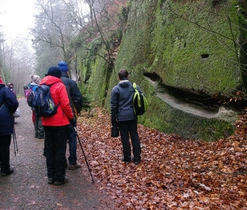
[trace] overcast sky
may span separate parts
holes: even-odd
[[[7,41],[14,39],[19,36],[26,38],[28,38],[28,32],[29,34],[28,28],[32,28],[34,21],[33,14],[34,16],[34,8],[35,0],[0,0],[0,20],[1,30],[4,34]]]
[[[0,0],[0,19],[1,31],[4,33],[5,41],[6,39],[9,43],[17,37],[21,37],[27,40],[31,40],[32,39],[29,34],[30,30],[29,29],[33,27],[34,23],[35,5],[36,0]],[[88,5],[81,2],[82,4],[82,9],[84,13],[88,13],[89,9],[88,10]]]

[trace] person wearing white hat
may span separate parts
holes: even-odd
[[[35,138],[42,139],[44,139],[44,129],[42,125],[41,118],[37,116],[33,108],[32,109],[32,119],[34,126],[35,134]],[[35,93],[36,89],[38,86],[40,82],[40,76],[38,75],[31,75],[31,82],[27,85],[29,86],[29,90],[27,94],[27,101],[32,91],[33,92]]]

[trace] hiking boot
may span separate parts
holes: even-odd
[[[139,161],[134,161],[134,164],[137,165],[140,163],[140,159]]]
[[[14,169],[13,168],[9,168],[9,171],[5,172],[1,172],[1,177],[4,177],[13,173],[14,171]]]
[[[64,180],[56,180],[54,181],[54,185],[58,185],[56,186],[62,185],[66,183],[68,183],[69,180],[68,177],[65,176]]]
[[[77,164],[71,164],[68,166],[68,170],[74,170],[78,168],[81,168],[81,165]]]
[[[48,184],[53,184],[54,182],[54,178],[50,177],[48,179]]]
[[[125,163],[130,163],[132,161],[130,160],[132,159],[128,160],[124,158],[122,158],[122,161]]]
[[[137,158],[133,158],[133,160],[132,160],[135,165],[138,165],[141,161],[141,159]]]
[[[44,136],[42,135],[38,135],[37,138],[40,139],[44,139]]]

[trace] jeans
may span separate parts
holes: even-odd
[[[10,135],[2,136],[0,136],[0,156],[1,168],[1,172],[4,173],[9,171],[10,166],[9,162],[10,158],[10,149],[11,137],[11,133]]]
[[[123,148],[124,159],[127,161],[130,161],[131,159],[131,148],[129,140],[129,134],[130,134],[132,145],[133,151],[134,161],[140,161],[141,159],[141,151],[139,138],[137,130],[137,121],[135,120],[132,120],[128,121],[122,121],[118,122]]]
[[[77,156],[76,152],[77,148],[77,136],[76,131],[74,127],[75,125],[72,123],[71,122],[68,126],[68,132],[69,148],[69,158],[68,158],[70,166],[71,165],[73,165],[77,163]]]
[[[46,138],[45,139],[46,157],[47,173],[48,178],[54,178],[54,180],[60,180],[60,181],[64,180],[65,176],[66,158],[66,151],[67,131],[67,126],[44,126],[45,134]]]

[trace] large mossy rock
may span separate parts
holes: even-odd
[[[117,74],[120,69],[127,69],[130,73],[130,81],[137,83],[145,93],[149,102],[149,110],[137,120],[141,123],[167,133],[175,133],[189,139],[202,139],[208,141],[212,141],[229,136],[234,132],[234,122],[237,118],[237,113],[222,107],[218,110],[209,110],[180,101],[180,94],[172,95],[174,101],[169,104],[169,87],[187,93],[219,99],[233,97],[238,91],[243,89],[242,73],[240,69],[238,40],[239,39],[237,1],[219,1],[215,4],[211,1],[195,1],[145,0],[141,2],[132,0],[124,11],[129,11],[125,26],[122,32],[121,43],[118,49],[115,65],[111,72],[107,71],[107,67],[104,60],[98,57],[90,63],[91,76],[88,83],[90,92],[96,100],[103,101],[105,106],[109,108],[110,102],[110,93],[113,86],[117,84]],[[89,69],[88,64],[81,69]],[[102,46],[99,51],[105,51]],[[190,111],[186,110],[190,105]],[[161,91],[160,87],[165,87]]]

